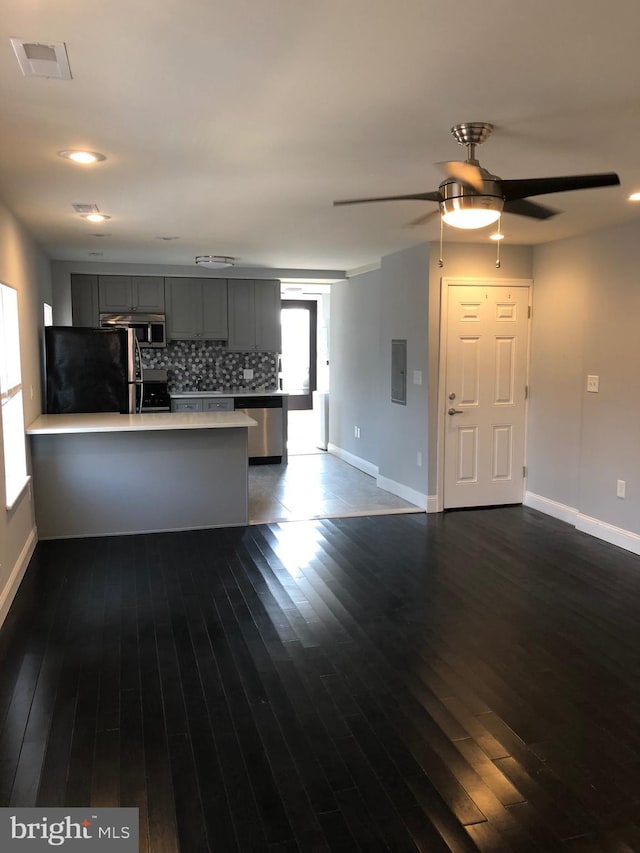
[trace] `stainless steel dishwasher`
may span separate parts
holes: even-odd
[[[281,396],[249,396],[235,397],[234,404],[235,410],[243,413],[255,420],[258,426],[248,428],[248,455],[250,464],[274,464],[281,463],[284,451],[284,438],[283,405]]]

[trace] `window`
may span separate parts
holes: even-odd
[[[26,466],[26,455],[20,359],[18,312],[18,296],[16,290],[0,283],[0,392],[2,429],[5,475],[6,508],[11,510],[28,481]]]

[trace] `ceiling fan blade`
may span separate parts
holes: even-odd
[[[401,200],[420,200],[441,202],[441,194],[437,191],[428,192],[413,194],[402,195],[386,197],[364,198],[341,200],[334,201],[333,204],[335,206],[374,202],[379,202]]]
[[[509,201],[544,194],[608,186],[619,185],[620,181],[617,173],[594,174],[513,180],[501,180],[501,186],[505,201]]]
[[[436,209],[413,220],[405,225],[404,227],[410,227],[420,225],[425,223],[435,217],[440,216],[440,210]]]
[[[479,192],[483,191],[483,179],[479,168],[472,164],[462,161],[446,161],[435,164],[446,175],[453,178],[460,183],[471,187]]]
[[[556,215],[559,211],[538,204],[524,199],[513,199],[504,203],[503,211],[505,212],[542,220],[550,218]]]

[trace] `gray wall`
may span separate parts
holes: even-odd
[[[382,263],[380,377],[381,384],[379,475],[414,490],[421,495],[427,495],[428,457],[428,352],[429,245],[424,243],[406,250],[384,257]],[[407,406],[392,403],[390,397],[391,373],[391,343],[393,339],[407,339]],[[421,385],[413,383],[414,371],[422,375]],[[423,461],[420,467],[416,461],[419,452]]]
[[[640,362],[640,336],[637,329],[640,312],[640,244],[637,222],[536,248],[534,252],[535,278],[529,436],[529,491],[575,509],[582,514],[640,535],[640,408],[638,374]],[[586,378],[589,373],[600,376],[600,393],[586,393]],[[616,498],[616,479],[626,480],[626,500]]]
[[[381,336],[381,270],[375,270],[335,284],[331,288],[329,440],[332,444],[376,467],[379,461],[380,374],[381,368],[380,350]],[[360,426],[360,439],[354,438],[354,426]]]
[[[40,344],[43,321],[43,301],[52,302],[50,263],[12,214],[0,203],[0,281],[18,290],[20,329],[20,338],[25,424],[31,423],[41,412],[40,363]],[[30,487],[18,500],[11,512],[5,512],[4,475],[3,453],[0,454],[0,623],[5,615],[15,590],[15,584],[35,542],[35,520],[32,493]],[[30,459],[28,455],[28,467],[30,471]]]
[[[426,497],[427,491],[427,419],[428,373],[427,350],[429,246],[421,244],[407,250],[382,258],[380,270],[371,271],[333,285],[331,295],[330,440],[332,444],[377,468],[380,476]],[[393,339],[407,339],[407,406],[391,402],[391,343]],[[422,373],[422,384],[413,384],[414,370]],[[354,437],[354,426],[360,426],[360,440]],[[422,467],[417,464],[417,453],[422,454]]]

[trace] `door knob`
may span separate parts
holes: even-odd
[[[454,415],[464,413],[463,410],[459,410],[452,407],[448,409],[448,414],[450,415]]]

